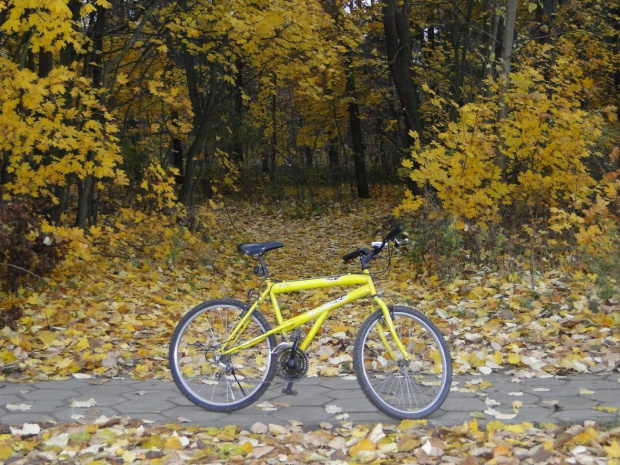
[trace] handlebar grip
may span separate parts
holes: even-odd
[[[343,261],[346,262],[347,262],[360,256],[362,253],[361,249],[359,249],[355,251],[347,254],[344,256],[343,257]]]
[[[400,224],[390,232],[385,238],[383,242],[386,243],[391,240],[393,239],[400,234],[404,229],[404,225]]]

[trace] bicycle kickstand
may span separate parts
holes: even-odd
[[[297,350],[299,345],[300,333],[299,329],[296,329],[294,333],[294,340],[293,344],[291,348],[291,352],[290,357],[287,363],[288,369],[294,369],[296,364],[295,363],[296,356]],[[297,391],[292,389],[294,380],[293,379],[289,379],[287,387],[282,390],[283,394],[296,396],[298,393]]]
[[[289,381],[286,388],[283,389],[282,392],[283,393],[287,395],[291,395],[296,396],[298,393],[298,391],[292,389],[293,385],[293,381]]]

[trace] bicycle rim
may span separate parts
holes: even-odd
[[[448,394],[451,380],[451,361],[445,341],[435,326],[423,315],[415,310],[403,307],[393,307],[393,319],[396,331],[410,358],[407,362],[395,343],[383,321],[382,311],[376,312],[368,318],[361,328],[356,345],[354,361],[358,381],[369,400],[380,410],[393,417],[404,419],[413,419],[424,418],[439,408]],[[390,350],[386,346],[379,333],[382,332]]]
[[[229,355],[218,357],[217,349],[226,341],[239,320],[243,307],[234,302],[218,301],[201,305],[189,312],[179,324],[171,341],[170,356],[171,367],[175,381],[183,393],[193,402],[205,408],[216,411],[230,411],[245,407],[258,398],[267,388],[274,375],[275,364],[271,355],[275,340],[271,336],[253,347]],[[247,341],[266,332],[270,326],[259,312],[254,312],[247,327],[241,338]]]

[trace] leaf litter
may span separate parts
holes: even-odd
[[[340,256],[381,236],[388,229],[384,221],[392,214],[389,202],[370,204],[361,203],[326,216],[291,220],[281,211],[256,210],[256,206],[237,204],[228,207],[236,222],[233,229],[225,212],[207,212],[222,225],[204,243],[179,232],[184,246],[176,255],[130,253],[112,238],[88,244],[90,260],[62,264],[54,273],[47,287],[9,298],[7,305],[19,304],[25,310],[17,331],[0,329],[0,380],[18,382],[75,377],[101,383],[112,377],[171,379],[166,364],[167,346],[172,330],[185,311],[205,299],[226,296],[241,298],[259,282],[251,273],[254,263],[236,252],[237,242],[282,240],[286,247],[271,254],[266,262],[278,280],[357,271],[355,266],[344,266]],[[595,373],[619,370],[620,358],[618,301],[609,300],[600,305],[593,276],[567,268],[537,274],[534,290],[529,272],[502,274],[473,269],[462,278],[445,284],[434,277],[412,277],[406,253],[394,256],[391,278],[377,283],[386,301],[418,307],[437,324],[450,346],[455,374],[470,373],[485,376],[499,370],[513,375],[515,381],[536,377],[554,377],[576,372]],[[598,456],[609,449],[609,464],[617,463],[617,430],[609,432],[594,425],[573,427],[596,432],[597,442],[576,445],[556,451],[554,438],[565,433],[560,427],[538,428],[515,425],[478,428],[474,417],[471,423],[451,428],[438,427],[433,432],[416,423],[416,433],[382,428],[386,436],[377,441],[356,437],[344,421],[338,426],[320,429],[332,436],[325,446],[311,453],[292,436],[294,448],[286,450],[272,436],[293,435],[271,425],[248,431],[235,429],[231,441],[222,440],[222,433],[186,425],[171,427],[107,419],[93,425],[67,424],[50,429],[42,428],[29,447],[14,447],[15,433],[0,433],[0,460],[30,453],[76,461],[99,460],[98,456],[166,463],[189,461],[253,461],[271,460],[274,464],[284,456],[291,460],[349,461],[354,453],[357,460],[414,460],[429,463],[441,458],[468,456],[468,463],[484,463],[490,459],[527,457],[552,463],[563,457],[579,462],[580,454]],[[348,305],[327,322],[309,349],[310,367],[308,376],[337,376],[352,380],[352,348],[357,329],[368,313],[367,307]],[[343,290],[321,290],[299,294],[281,303],[285,315],[295,315],[307,308],[342,295]],[[45,439],[69,430],[90,437],[60,451],[44,445]],[[108,429],[106,421],[115,423],[118,430],[112,437],[133,436],[144,438],[127,449],[125,443],[96,437]],[[493,384],[482,377],[458,389],[480,391]],[[518,412],[513,403],[514,412],[504,413],[489,406],[487,415],[503,419]],[[34,437],[35,426],[15,426],[27,438]],[[151,231],[145,229],[135,237],[149,237]],[[335,417],[346,421],[346,413]],[[204,263],[195,260],[204,256]]]
[[[388,197],[385,202],[362,203],[319,217],[292,219],[280,210],[269,211],[240,203],[227,207],[235,222],[234,229],[224,211],[210,211],[203,214],[216,218],[219,225],[204,242],[188,232],[171,232],[181,244],[173,258],[154,248],[150,254],[133,253],[126,240],[97,238],[89,247],[90,260],[60,264],[48,286],[34,293],[25,290],[21,297],[12,297],[25,310],[17,332],[6,327],[0,330],[0,380],[23,381],[54,379],[126,376],[138,379],[171,378],[166,363],[168,341],[175,325],[186,311],[203,300],[225,296],[241,298],[260,282],[252,273],[254,261],[235,252],[237,242],[280,240],[286,245],[266,258],[269,268],[278,280],[357,271],[358,265],[343,265],[341,256],[381,236],[389,227],[384,223],[393,211]],[[428,315],[440,328],[449,344],[456,374],[475,372],[487,375],[499,370],[511,372],[516,379],[577,373],[614,372],[620,365],[620,305],[612,300],[600,305],[593,276],[569,269],[556,269],[536,276],[536,289],[531,289],[531,276],[525,271],[505,275],[474,269],[463,278],[443,284],[434,277],[413,277],[406,252],[395,255],[390,279],[376,283],[388,303],[413,305]],[[357,329],[369,312],[364,304],[346,306],[329,319],[309,349],[310,367],[308,376],[339,376],[352,374],[352,348]],[[324,289],[293,294],[281,300],[284,315],[293,315],[343,294],[343,289]],[[202,265],[194,263],[203,254],[210,263]],[[377,261],[375,267],[378,272],[386,263]],[[145,229],[141,234],[146,238],[154,234]]]
[[[137,420],[113,417],[94,423],[83,424],[71,423],[54,426],[34,424],[25,424],[0,435],[0,460],[12,463],[69,462],[77,464],[97,463],[144,462],[156,464],[195,463],[262,464],[323,462],[341,464],[353,462],[374,463],[421,463],[428,464],[451,463],[479,464],[488,463],[603,463],[618,465],[620,457],[620,428],[607,429],[588,421],[582,425],[560,426],[549,424],[537,427],[529,423],[506,425],[496,421],[480,427],[475,419],[454,427],[430,426],[423,420],[406,420],[397,425],[354,425],[350,422],[306,432],[299,425],[266,425],[257,423],[247,430],[230,425],[222,428],[204,427],[182,424],[153,425]]]

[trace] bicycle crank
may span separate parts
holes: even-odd
[[[304,351],[298,348],[293,351],[293,347],[289,347],[278,353],[278,369],[277,374],[284,379],[290,381],[301,379],[306,375],[309,367],[309,361],[307,356]]]

